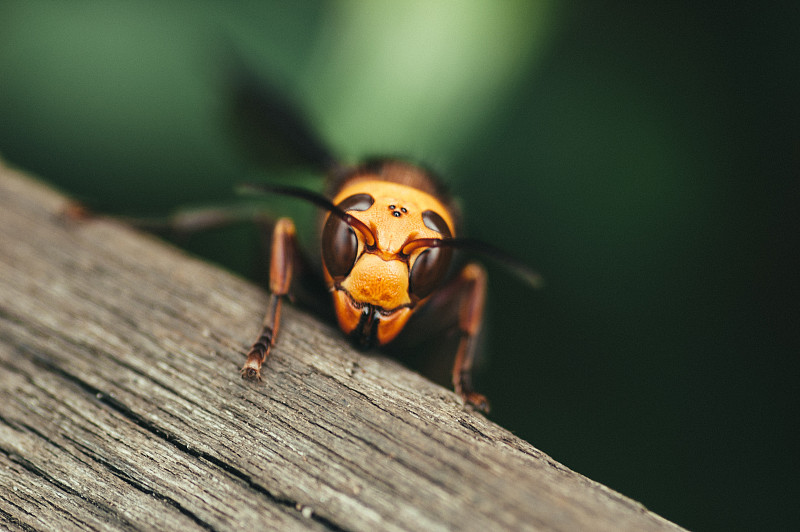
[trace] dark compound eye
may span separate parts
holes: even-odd
[[[435,247],[424,250],[417,258],[411,270],[409,280],[409,290],[411,294],[421,299],[431,294],[440,284],[447,273],[452,255],[452,249],[448,247]]]
[[[336,216],[330,214],[323,230],[322,239],[322,254],[324,263],[331,276],[335,278],[344,278],[350,273],[357,258],[358,246],[358,239],[352,227]],[[339,203],[338,207],[345,211],[363,211],[369,209],[375,201],[369,194],[357,194],[347,198]]]
[[[362,193],[350,196],[342,201],[337,206],[344,211],[364,211],[370,208],[374,204],[374,199],[370,194]]]
[[[409,291],[415,296],[421,299],[429,295],[439,286],[448,271],[452,255],[452,249],[448,247],[436,247],[424,250],[417,258],[410,272],[409,285]],[[422,213],[423,224],[428,228],[438,232],[445,238],[450,238],[452,234],[450,229],[444,219],[437,213],[431,210],[427,210]]]
[[[448,238],[452,236],[452,232],[443,218],[437,213],[431,210],[427,210],[422,213],[423,224],[428,228],[441,233],[444,237]]]
[[[344,278],[349,274],[355,262],[358,248],[358,241],[354,231],[351,227],[336,216],[330,216],[323,231],[322,244],[322,253],[325,266],[332,277],[337,278]]]

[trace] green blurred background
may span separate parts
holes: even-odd
[[[469,233],[516,253],[543,273],[548,283],[543,291],[528,290],[502,270],[490,265],[487,359],[476,381],[493,402],[492,418],[564,464],[639,501],[670,520],[696,530],[791,529],[799,524],[797,499],[797,270],[792,251],[797,245],[800,168],[800,3],[675,2],[638,4],[627,2],[222,2],[3,2],[0,6],[0,156],[104,211],[161,215],[178,206],[233,199],[233,184],[254,178],[290,179],[291,171],[256,173],[227,129],[220,50],[233,44],[248,64],[294,97],[338,154],[350,162],[371,154],[404,154],[438,168],[462,199]],[[243,274],[252,274],[253,235],[213,233],[187,242],[190,249]]]

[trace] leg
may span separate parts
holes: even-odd
[[[462,271],[460,279],[464,284],[459,312],[459,321],[458,325],[460,334],[459,344],[454,362],[452,377],[455,391],[469,404],[481,411],[488,413],[489,405],[485,396],[475,392],[472,386],[472,366],[476,349],[476,339],[482,323],[486,288],[486,274],[484,269],[475,264],[469,264]]]
[[[116,217],[119,219],[141,229],[156,233],[185,238],[193,234],[212,229],[221,228],[247,222],[265,223],[270,219],[260,210],[247,205],[227,205],[229,206],[186,208],[181,208],[164,217],[143,218],[139,217]]]
[[[457,277],[433,295],[426,308],[426,316],[431,317],[436,316],[439,328],[456,329],[459,335],[458,344],[452,370],[452,381],[455,391],[468,404],[488,414],[489,406],[486,397],[474,391],[472,384],[472,367],[476,351],[478,334],[481,328],[486,289],[486,274],[484,269],[476,264],[467,264]]]
[[[291,283],[296,249],[295,228],[293,222],[287,218],[281,218],[276,222],[273,233],[270,262],[270,289],[271,293],[268,309],[263,321],[261,333],[258,340],[254,343],[249,352],[245,363],[241,370],[242,377],[251,380],[261,380],[260,369],[269,353],[271,346],[275,344],[280,320],[281,301],[288,295],[289,287]]]
[[[259,207],[245,204],[210,207],[196,207],[180,208],[165,216],[144,217],[130,216],[119,216],[97,213],[80,202],[72,201],[62,211],[61,218],[68,222],[81,222],[104,216],[108,216],[142,230],[167,236],[184,237],[207,230],[229,226],[239,223],[252,222],[263,224],[270,220]]]

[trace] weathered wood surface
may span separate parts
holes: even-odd
[[[58,220],[66,201],[56,192],[0,165],[0,529],[39,530],[255,530],[498,530],[502,529],[644,531],[680,529],[637,503],[570,470],[482,416],[465,410],[450,392],[380,356],[356,353],[343,343],[338,332],[289,307],[285,312],[280,341],[267,365],[263,384],[243,383],[238,374],[248,344],[257,333],[267,300],[265,293],[249,283],[111,220],[72,224]]]

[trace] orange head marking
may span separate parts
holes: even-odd
[[[350,225],[338,216],[328,215],[323,232],[323,260],[325,277],[332,292],[336,314],[342,330],[356,337],[362,345],[385,344],[397,336],[415,310],[437,286],[448,269],[451,251],[447,248],[425,245],[431,241],[452,237],[453,217],[443,204],[432,195],[407,185],[362,177],[345,184],[331,202],[359,221]]]

